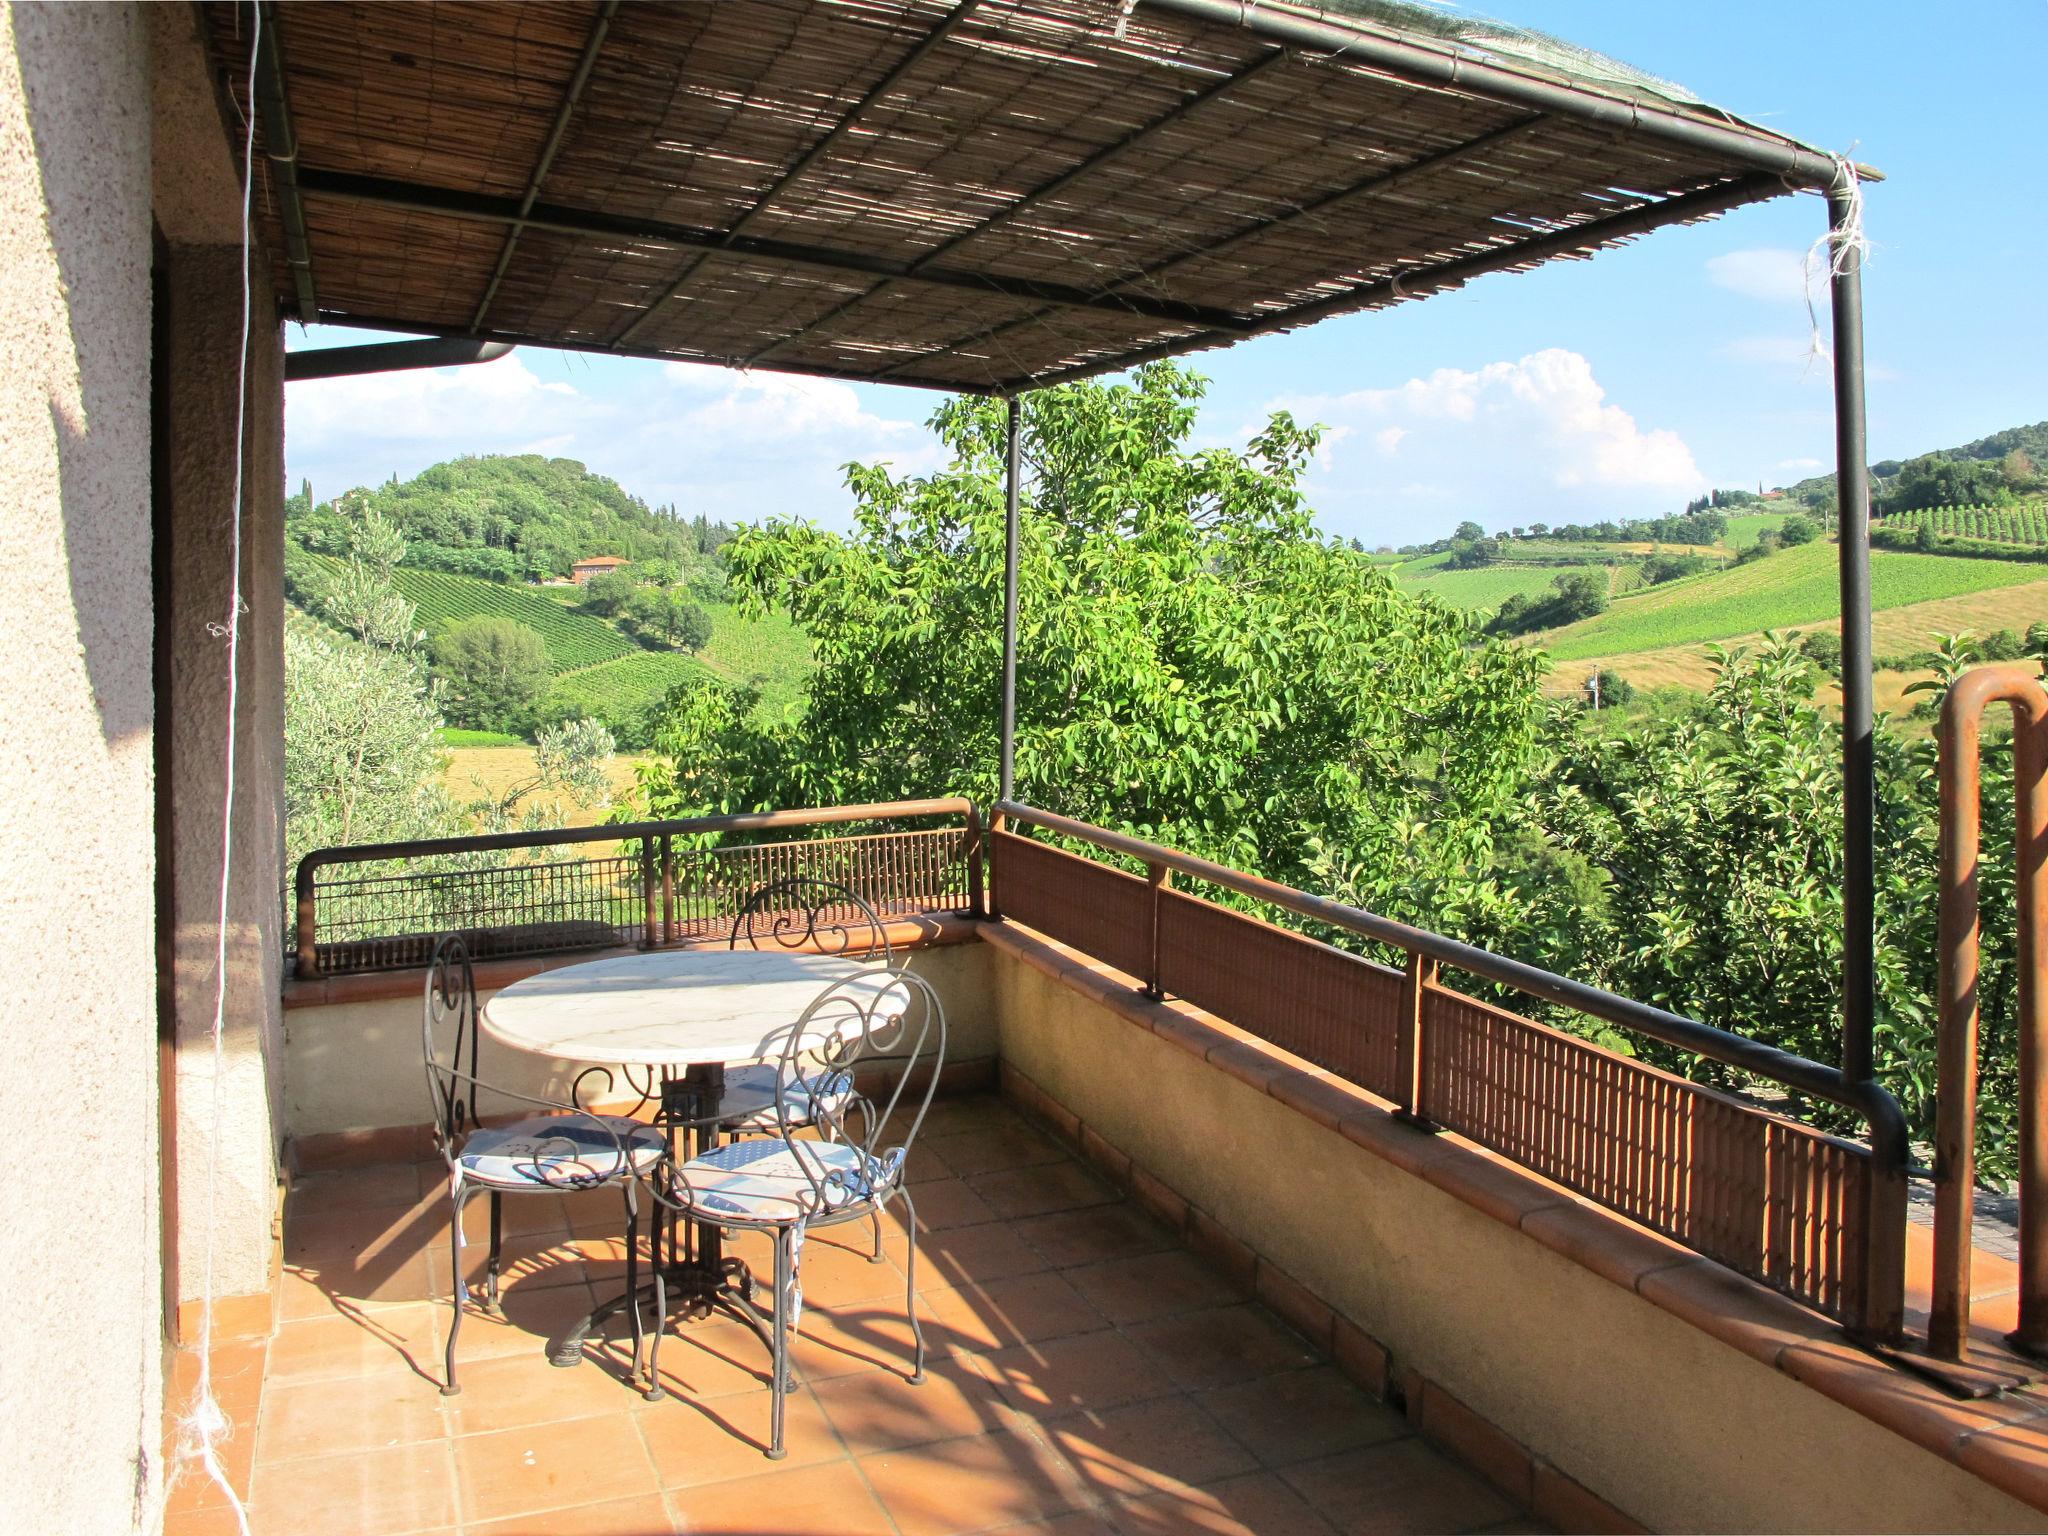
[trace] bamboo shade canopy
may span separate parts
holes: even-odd
[[[265,3],[255,102],[249,102],[251,8],[221,0],[203,10],[224,89],[259,121],[262,175],[256,194],[280,301],[299,319],[1004,394],[1453,289],[1474,276],[1588,254],[1656,228],[1830,181],[1833,159],[1600,58],[1502,28],[1483,35],[1400,0],[1246,6],[1215,0],[729,0],[724,3]]]

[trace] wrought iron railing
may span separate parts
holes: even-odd
[[[1984,712],[1996,702],[2012,708],[2016,804],[2017,1025],[2021,1134],[2018,1326],[2010,1341],[2027,1355],[2048,1356],[2048,1126],[2041,1123],[2048,1086],[2048,936],[2048,686],[2032,666],[2004,665],[1974,669],[1956,680],[1944,701],[1940,727],[1941,848],[1939,933],[1940,957],[1934,1268],[1929,1325],[1929,1350],[1939,1358],[1961,1363],[1968,1355],[1980,1009],[1979,869],[1981,834],[1981,731]]]
[[[1452,1131],[1820,1311],[1873,1341],[1895,1341],[1902,1327],[1908,1143],[1903,1115],[1883,1087],[1833,1068],[1443,937],[1131,837],[1010,802],[999,803],[992,836],[993,908],[1132,975],[1149,995],[1180,997],[1391,1102],[1405,1120]],[[1870,1126],[1869,1143],[1843,1139],[1448,988],[1444,968],[1563,1007],[1855,1112]],[[1398,970],[1170,887],[1175,872],[1406,954]],[[1136,861],[1145,878],[1007,830],[1005,821],[1030,826]]]
[[[704,817],[319,849],[302,858],[295,877],[295,959],[301,978],[424,966],[439,935],[461,932],[478,958],[490,958],[633,945],[650,948],[725,936],[750,891],[800,875],[851,887],[883,918],[982,910],[982,843],[979,817],[971,801],[950,798]],[[859,827],[843,835],[776,841],[762,834],[819,826]],[[900,823],[936,820],[949,825],[903,828]]]

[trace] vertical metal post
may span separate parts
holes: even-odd
[[[1838,496],[1838,545],[1841,616],[1844,771],[1844,822],[1842,1070],[1851,1081],[1867,1081],[1874,1076],[1874,776],[1868,458],[1865,410],[1860,231],[1851,224],[1859,202],[1852,175],[1845,168],[1828,193]]]
[[[1005,562],[1002,694],[1000,736],[999,800],[1008,801],[1014,798],[1016,673],[1018,641],[1019,497],[1021,420],[1021,399],[1013,395],[1007,402]]]
[[[1164,891],[1171,886],[1171,871],[1163,864],[1154,862],[1147,865],[1148,885],[1148,965],[1143,994],[1153,1002],[1163,999],[1161,943]]]
[[[1406,957],[1400,1033],[1396,1042],[1396,1118],[1419,1128],[1432,1130],[1436,1128],[1426,1115],[1423,1102],[1423,1087],[1426,1075],[1424,1028],[1428,989],[1436,983],[1439,965],[1432,959],[1414,951]]]

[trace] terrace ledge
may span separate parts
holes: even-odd
[[[979,938],[1094,1001],[1135,1027],[1147,1030],[1591,1272],[2034,1507],[2048,1512],[2048,1397],[2025,1391],[1967,1403],[1850,1343],[1839,1327],[1779,1294],[1449,1132],[1428,1133],[1394,1118],[1394,1105],[1183,1000],[1148,1000],[1137,979],[1011,920],[980,924]],[[1151,1176],[1134,1168],[1130,1177],[1141,1184]],[[1069,1139],[1086,1140],[1076,1120]],[[1056,1130],[1063,1111],[1048,1105]]]
[[[282,988],[282,1004],[286,1010],[418,997],[423,985],[426,969],[417,967],[325,977],[286,976]],[[637,945],[482,960],[473,965],[479,993],[488,993],[549,970],[594,961],[644,953]],[[972,916],[956,914],[923,914],[888,919],[883,931],[892,948],[905,952],[974,941],[985,922]],[[667,949],[725,948],[725,939],[683,941]]]

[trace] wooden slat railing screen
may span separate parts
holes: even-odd
[[[1862,1262],[1862,1212],[1867,1208],[1869,1160],[1866,1150],[1532,1021],[1431,984],[1423,997],[1421,1115],[1726,1265],[1833,1316],[1853,1314]]]
[[[1145,881],[1093,861],[1014,834],[998,831],[992,835],[996,901],[1004,916],[1012,918],[1142,980],[1150,969],[1150,889]]]
[[[1395,1091],[1397,1042],[1404,981],[1399,972],[1208,901],[1173,891],[1162,892],[1159,947],[1160,984],[1168,994],[1183,998],[1284,1049],[1373,1092],[1391,1097]]]

